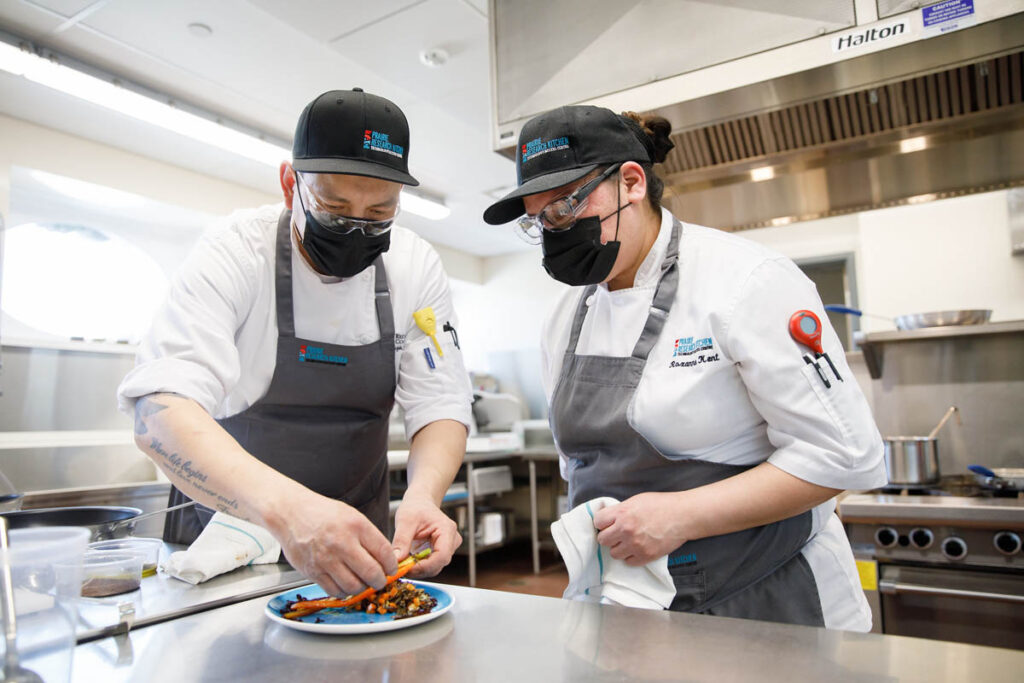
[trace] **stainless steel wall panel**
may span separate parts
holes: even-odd
[[[712,3],[694,0],[493,0],[492,9],[496,116],[498,125],[525,118],[561,105],[575,103],[829,33],[855,25],[854,0],[781,0],[769,3],[752,0],[726,0]],[[623,58],[622,45],[630,45],[629,58]]]
[[[879,19],[881,19],[915,9],[931,2],[919,0],[877,0],[876,5]]]
[[[949,405],[957,405],[961,410],[962,426],[951,421],[939,434],[940,469],[945,474],[965,474],[967,465],[976,463],[994,467],[1024,467],[1024,425],[1021,421],[1021,407],[1024,403],[1024,336],[1005,334],[892,344],[886,345],[884,370],[881,379],[871,381],[876,421],[883,435],[923,435],[928,433]]]
[[[51,490],[69,488],[93,487],[155,480],[156,468],[152,461],[132,444],[120,446],[109,446],[15,449],[0,450],[0,469],[18,490],[25,491]]]
[[[131,355],[106,353],[3,346],[3,393],[0,397],[0,431],[102,430],[113,429],[131,429],[131,419],[117,412],[116,389],[122,379],[133,366],[134,360]]]

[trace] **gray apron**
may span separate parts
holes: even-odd
[[[642,376],[649,355],[661,333],[677,292],[679,276],[677,263],[682,226],[675,220],[649,316],[630,357],[583,356],[575,353],[588,307],[586,303],[597,287],[591,285],[583,291],[574,318],[559,380],[552,397],[550,422],[558,447],[568,458],[569,498],[572,508],[596,497],[609,496],[621,501],[639,493],[689,490],[731,477],[751,467],[704,462],[682,455],[670,460],[629,424],[628,410]],[[811,511],[790,518],[747,530],[687,542],[669,555],[669,570],[677,589],[671,610],[812,625],[824,625],[817,589],[810,567],[800,553],[811,532]]]
[[[286,210],[279,219],[276,243],[276,308],[278,335],[275,369],[267,393],[245,411],[217,421],[250,454],[279,472],[322,495],[345,502],[359,510],[387,536],[388,530],[388,471],[387,458],[388,424],[396,387],[395,371],[394,320],[386,273],[381,257],[375,260],[375,302],[380,340],[364,346],[345,346],[295,338],[291,269],[291,212]],[[163,539],[169,542],[192,543],[212,517],[213,510],[199,505],[167,514]],[[172,486],[169,506],[189,500],[187,496]]]

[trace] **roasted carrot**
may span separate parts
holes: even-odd
[[[345,598],[327,598],[295,602],[291,606],[291,611],[282,614],[285,618],[294,619],[311,614],[322,609],[331,608],[342,608],[357,604],[363,600],[371,597],[378,592],[376,588],[369,587],[356,595]],[[421,560],[429,556],[431,549],[428,548],[414,555],[410,555],[399,563],[398,569],[394,575],[386,577],[385,588],[404,576]]]

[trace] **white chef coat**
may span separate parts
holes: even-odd
[[[156,392],[172,392],[191,398],[217,419],[243,412],[266,394],[275,368],[277,341],[275,285],[276,232],[283,204],[238,211],[209,230],[175,276],[167,298],[139,346],[135,367],[123,380],[118,390],[119,407],[130,413],[137,398]],[[458,326],[447,279],[437,254],[428,243],[410,231],[397,226],[392,229],[390,250],[383,254],[394,312],[397,392],[396,399],[403,411],[408,438],[432,421],[450,419],[471,425],[471,387],[462,357],[442,325]],[[381,339],[376,317],[373,266],[348,279],[322,277],[302,259],[292,234],[292,271],[295,331],[300,338],[341,345],[365,345]],[[437,339],[445,353],[442,358],[413,320],[413,311],[432,306],[437,320]],[[423,349],[431,347],[436,368],[429,368]]]
[[[652,350],[628,412],[631,426],[667,457],[682,456],[731,465],[754,465],[767,461],[793,476],[822,486],[840,489],[871,489],[886,484],[881,440],[869,407],[846,362],[842,347],[829,322],[814,285],[789,259],[761,245],[722,231],[684,223],[680,240],[678,291],[660,338]],[[591,298],[576,350],[577,355],[629,356],[647,320],[671,231],[673,216],[664,209],[658,238],[638,270],[633,288],[612,291],[600,284]],[[831,500],[813,509],[812,536],[802,552],[814,570],[827,627],[869,630],[870,613],[859,584],[850,546]],[[542,339],[542,375],[549,402],[558,380],[574,314],[582,288],[571,288],[562,295],[546,322]],[[791,315],[802,308],[815,312],[823,324],[822,345],[845,381],[837,381],[823,359],[819,365],[833,387],[827,390],[815,371],[801,356],[811,351],[792,340],[788,327]],[[566,456],[561,454],[562,475],[566,474]]]

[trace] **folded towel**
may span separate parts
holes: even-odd
[[[203,531],[187,550],[173,553],[161,567],[167,574],[194,585],[242,566],[277,562],[281,552],[281,546],[268,531],[256,525],[217,511]]]
[[[596,542],[597,531],[593,518],[598,510],[620,502],[612,498],[604,497],[591,500],[571,510],[551,525],[552,535],[568,569],[569,583],[563,595],[565,599],[614,604],[651,609],[665,609],[670,605],[676,593],[674,584],[668,570],[667,556],[660,557],[643,566],[635,567],[611,557],[607,549]]]

